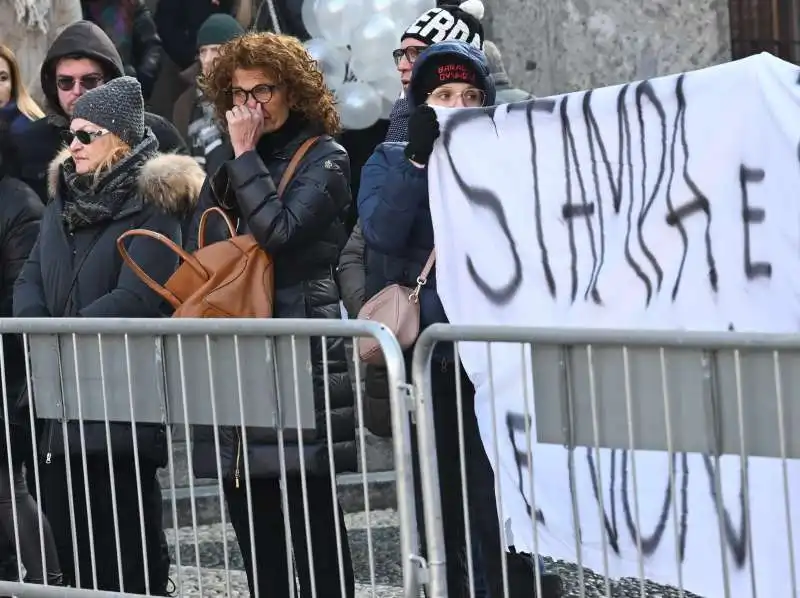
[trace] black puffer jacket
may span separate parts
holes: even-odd
[[[58,156],[51,166],[49,176],[51,200],[44,213],[39,237],[15,284],[13,313],[15,317],[111,317],[140,318],[161,317],[166,311],[163,302],[122,261],[116,247],[117,237],[130,228],[143,228],[159,232],[176,242],[181,243],[181,216],[191,198],[199,193],[204,177],[202,170],[189,156],[154,155],[127,178],[125,200],[110,220],[68,231],[63,220],[64,203],[73,199],[70,189],[64,182],[62,172],[64,162],[71,159],[66,151]],[[162,285],[178,266],[177,256],[164,246],[145,238],[135,238],[127,246],[132,259]],[[164,429],[156,425],[138,425],[137,433],[140,456],[161,465],[165,464],[166,448]],[[64,454],[64,443],[61,424],[52,420],[47,422],[39,445],[43,455]],[[105,453],[107,448],[104,422],[84,424],[87,454]],[[131,427],[125,424],[111,423],[112,451],[118,455],[131,455],[133,449]],[[78,425],[73,423],[69,425],[69,448],[71,453],[79,453],[81,449]]]
[[[2,273],[0,292],[0,317],[12,317],[13,291],[15,282],[36,241],[39,231],[39,225],[44,209],[44,205],[33,190],[19,180],[4,175],[0,165],[0,266]],[[21,336],[7,334],[2,337],[7,390],[9,422],[13,424],[28,424],[27,402],[24,397],[26,385],[26,372],[23,346]],[[4,426],[0,426],[0,455],[4,456],[6,447]],[[2,402],[3,397],[0,392],[0,422],[3,418]]]
[[[349,187],[349,164],[346,152],[330,137],[324,136],[308,151],[281,199],[277,199],[276,188],[291,158],[302,143],[319,132],[293,115],[278,132],[262,137],[257,149],[225,164],[205,186],[197,213],[212,205],[232,208],[231,217],[240,218],[242,232],[248,231],[274,259],[276,296],[273,317],[340,319],[339,293],[333,274],[346,239],[342,219],[351,202]],[[354,404],[343,340],[328,338],[327,352],[334,456],[337,471],[356,471]],[[326,436],[325,401],[321,339],[316,337],[311,344],[318,443],[304,443],[306,468],[311,473],[321,473],[328,470],[328,454],[324,440]],[[249,468],[252,477],[278,476],[280,467],[274,436],[258,429],[248,429]],[[213,435],[209,429],[197,429],[194,435],[194,468],[197,477],[217,477]],[[222,474],[229,478],[243,474],[238,431],[229,428],[220,430]],[[288,471],[299,471],[299,451],[296,446],[285,446]],[[207,230],[208,242],[227,237],[223,227]],[[189,242],[190,250],[197,246],[194,239]]]
[[[100,27],[88,21],[79,21],[65,28],[54,41],[41,68],[41,87],[47,99],[47,116],[31,123],[22,135],[11,135],[15,162],[13,174],[35,190],[43,202],[47,202],[47,178],[48,166],[64,146],[62,134],[69,126],[69,117],[59,104],[55,75],[56,66],[59,60],[68,56],[94,59],[101,67],[107,81],[124,75],[122,59],[111,40]],[[145,124],[152,129],[159,141],[160,151],[166,153],[186,148],[180,135],[171,123],[151,113],[145,113]]]

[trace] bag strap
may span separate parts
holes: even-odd
[[[104,231],[100,230],[92,238],[86,250],[83,254],[78,264],[73,273],[71,283],[68,289],[66,297],[61,307],[61,315],[63,316],[72,295],[72,293],[78,280],[79,275],[90,253],[101,237]]]
[[[231,238],[236,237],[236,229],[230,218],[224,210],[218,206],[212,206],[204,211],[201,216],[198,227],[198,242],[197,240],[198,249],[202,249],[206,245],[205,240],[205,233],[208,217],[214,214],[221,216],[225,223]]]
[[[284,193],[286,188],[291,181],[301,161],[307,153],[320,138],[320,136],[316,136],[308,139],[300,145],[291,159],[279,183],[277,190],[277,194],[280,199]],[[220,215],[224,220],[230,234],[231,238],[235,236],[238,229],[231,220],[227,213],[220,206],[212,206],[204,211],[201,216],[198,228],[198,249],[205,247],[205,230],[208,217],[213,213]]]
[[[435,263],[436,254],[435,247],[429,255],[427,260],[416,281],[417,285],[413,292],[412,292],[409,298],[415,302],[418,298],[422,288],[427,282],[428,277]]]
[[[169,303],[176,309],[183,303],[170,291],[158,283],[143,270],[130,256],[123,241],[130,237],[140,236],[154,239],[165,245],[175,253],[199,275],[206,280],[210,278],[209,274],[196,258],[163,234],[146,229],[132,229],[123,233],[117,240],[117,248],[123,260],[134,273],[152,290]]]
[[[298,148],[289,163],[279,183],[277,194],[279,198],[283,196],[284,192],[294,175],[300,163],[307,153],[316,143],[320,138],[320,136],[316,136],[308,139]]]
[[[426,284],[428,276],[429,276],[435,262],[436,253],[434,248],[431,252],[417,280],[418,284],[422,285]]]

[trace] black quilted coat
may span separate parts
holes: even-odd
[[[218,205],[228,210],[232,218],[238,218],[241,232],[249,232],[272,257],[275,265],[275,293],[274,318],[341,318],[340,298],[334,274],[340,252],[346,241],[343,219],[351,203],[348,155],[330,136],[323,136],[307,153],[281,199],[277,199],[276,188],[296,149],[309,138],[319,134],[313,125],[291,116],[279,131],[262,137],[257,149],[227,162],[207,181],[201,196],[196,218],[209,206]],[[335,467],[337,471],[356,471],[354,400],[343,339],[327,338],[327,357]],[[328,461],[322,352],[320,338],[315,338],[311,344],[318,441],[303,443],[306,469],[310,474],[327,472]],[[257,428],[247,428],[249,469],[252,477],[279,476],[280,467],[274,434]],[[195,428],[193,436],[193,454],[194,472],[197,477],[217,477],[213,432],[207,428]],[[221,428],[220,433],[222,475],[229,479],[245,475],[239,429]],[[299,472],[299,448],[286,443],[286,459],[288,472]],[[227,234],[218,219],[210,219],[206,242],[224,239]],[[196,239],[190,238],[186,243],[189,250],[196,248]],[[189,228],[196,234],[197,225]]]

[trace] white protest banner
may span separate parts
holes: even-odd
[[[490,109],[441,111],[442,134],[430,163],[429,183],[437,253],[438,290],[451,324],[795,333],[800,326],[800,90],[797,67],[764,54],[695,72]],[[800,555],[798,515],[792,529],[795,546],[790,548],[782,461],[764,458],[748,458],[750,525],[743,518],[742,460],[737,455],[720,458],[722,507],[715,502],[707,460],[700,454],[678,455],[676,497],[669,494],[671,461],[666,453],[635,451],[640,532],[623,515],[629,507],[617,486],[628,483],[620,459],[635,458],[624,451],[601,450],[597,460],[594,449],[575,450],[574,487],[570,487],[566,447],[533,444],[535,499],[545,521],[537,526],[540,553],[577,563],[571,496],[576,497],[582,535],[581,562],[604,574],[604,535],[595,492],[603,492],[606,513],[617,513],[607,567],[610,577],[640,577],[637,534],[646,539],[643,558],[645,578],[684,588],[708,598],[791,595],[791,550]],[[516,545],[533,549],[533,530],[527,511],[529,470],[519,471],[509,429],[492,429],[485,344],[462,345],[463,364],[477,388],[476,407],[487,451],[493,459],[496,434],[501,462],[493,464],[503,490],[503,515],[510,518]],[[494,345],[492,371],[498,419],[525,412],[524,397],[533,395],[530,380],[524,380],[520,346]],[[788,461],[789,498],[800,496],[800,466]]]

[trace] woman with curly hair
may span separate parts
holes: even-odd
[[[346,238],[343,221],[351,202],[348,155],[332,138],[341,129],[333,98],[312,58],[296,38],[270,33],[250,33],[222,45],[212,72],[203,82],[205,94],[214,104],[217,117],[227,129],[234,156],[206,181],[196,218],[209,206],[220,206],[273,257],[275,273],[274,318],[340,318],[340,297],[333,274]],[[317,439],[304,441],[302,455],[297,445],[285,444],[285,503],[281,488],[281,463],[274,433],[259,428],[219,429],[222,471],[217,472],[214,438],[207,429],[194,431],[194,474],[199,477],[222,477],[228,510],[244,558],[251,594],[290,596],[289,584],[294,578],[287,555],[292,547],[301,596],[351,597],[355,594],[349,546],[329,461],[331,453],[336,471],[356,471],[355,426],[352,390],[342,338],[311,341],[312,370],[317,422]],[[276,189],[294,154],[307,142],[311,144],[281,196]],[[212,219],[219,227],[206,229],[206,243],[228,236],[222,224]],[[251,492],[253,538],[247,495]],[[326,422],[332,421],[330,447]],[[189,249],[196,247],[197,239],[188,239]],[[330,408],[330,421],[326,417],[326,402]],[[249,475],[245,476],[245,458]]]

